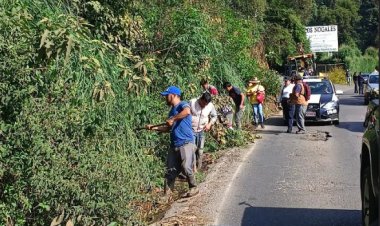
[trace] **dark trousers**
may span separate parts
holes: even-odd
[[[282,108],[283,112],[283,117],[287,122],[289,118],[289,107],[288,100],[290,99],[286,98],[282,98],[281,103]]]
[[[295,105],[293,104],[289,104],[287,105],[288,107],[288,120],[287,118],[288,126],[288,132],[291,132],[292,130],[294,118],[295,112]]]
[[[363,82],[360,82],[358,83],[359,87],[359,94],[363,94]]]
[[[358,93],[358,81],[357,80],[355,81],[354,79],[354,93]]]

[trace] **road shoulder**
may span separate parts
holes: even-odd
[[[204,182],[200,183],[199,186],[200,193],[195,197],[177,200],[166,213],[161,220],[151,225],[152,226],[186,225],[212,225],[217,217],[219,207],[223,204],[224,198],[224,194],[226,194],[234,177],[239,170],[239,167],[254,149],[254,142],[243,147],[235,148],[224,151],[222,155],[215,163],[211,165]]]

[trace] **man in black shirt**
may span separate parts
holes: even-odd
[[[223,87],[229,94],[229,95],[233,100],[235,104],[235,123],[237,128],[240,129],[241,127],[241,121],[243,114],[244,109],[244,105],[245,95],[241,92],[239,88],[232,86],[230,82],[224,82]]]
[[[364,80],[363,76],[362,76],[361,72],[359,72],[358,79],[359,94],[363,94]]]
[[[354,93],[358,93],[358,77],[357,72],[354,72],[353,76],[352,76],[354,84]]]

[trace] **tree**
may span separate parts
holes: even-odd
[[[315,15],[309,25],[327,25],[334,24],[338,25],[338,39],[339,43],[349,43],[353,44],[358,42],[358,35],[356,29],[358,21],[359,23],[360,17],[358,13],[359,9],[359,3],[354,0],[332,0],[328,1],[316,1],[317,5],[317,9]]]
[[[378,31],[378,23],[379,23],[378,19],[379,11],[377,6],[376,5],[375,0],[362,0],[360,6],[359,13],[361,17],[360,21],[356,30],[359,35],[358,44],[359,48],[363,51],[369,46],[376,46],[376,40],[378,39],[377,35]]]
[[[267,3],[266,0],[229,0],[229,4],[233,7],[232,8],[240,12],[245,15],[249,16],[257,20],[257,21],[261,21],[263,18],[267,7]]]

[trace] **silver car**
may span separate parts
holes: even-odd
[[[379,74],[378,72],[374,72],[369,75],[368,79],[364,84],[364,104],[367,105],[368,105],[369,101],[371,100],[379,97]]]

